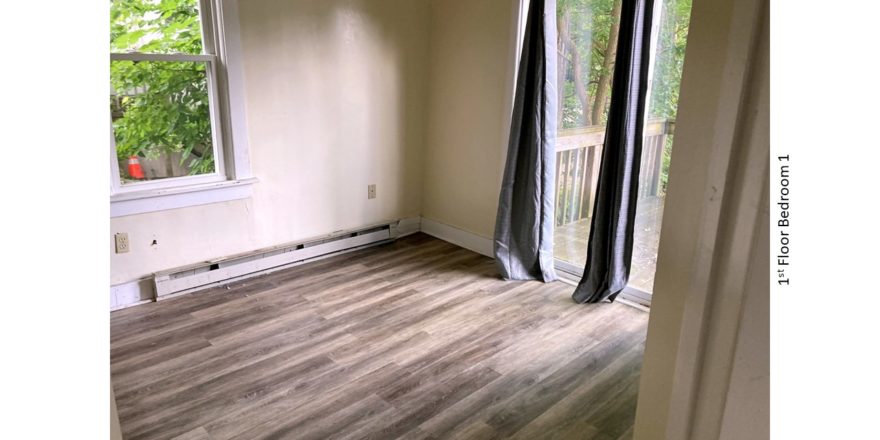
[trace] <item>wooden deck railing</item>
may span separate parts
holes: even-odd
[[[565,130],[559,133],[556,142],[556,226],[574,222],[591,216],[593,207],[591,201],[594,197],[605,134],[605,126],[594,126],[584,128]],[[642,153],[639,198],[659,194],[663,151],[668,138],[674,134],[674,120],[649,120],[646,127]]]

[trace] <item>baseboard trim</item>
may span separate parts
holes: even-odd
[[[489,238],[434,220],[422,217],[421,222],[421,232],[464,248],[489,257],[494,259],[494,247],[493,240]]]

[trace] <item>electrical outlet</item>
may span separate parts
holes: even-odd
[[[375,199],[376,197],[376,184],[372,184],[368,185],[368,199]]]
[[[115,245],[117,254],[121,253],[125,253],[129,252],[130,248],[129,238],[127,233],[116,233],[115,236]]]

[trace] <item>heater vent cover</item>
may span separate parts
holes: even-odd
[[[298,243],[292,243],[232,256],[166,271],[155,273],[154,278],[156,299],[160,300],[222,284],[291,267],[308,261],[365,246],[377,244],[395,239],[398,235],[398,222],[339,233]]]

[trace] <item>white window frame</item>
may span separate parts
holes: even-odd
[[[110,142],[110,193],[111,217],[123,216],[246,198],[251,197],[251,186],[256,180],[251,173],[244,110],[243,80],[237,11],[235,0],[200,0],[200,14],[204,53],[196,55],[190,54],[111,53],[111,60],[152,61],[185,61],[205,63],[209,94],[209,106],[215,162],[215,171],[209,174],[177,177],[159,180],[121,184],[114,137],[111,125]]]

